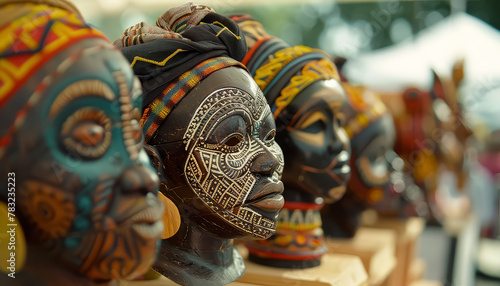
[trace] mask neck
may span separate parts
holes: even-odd
[[[243,259],[233,246],[233,239],[226,239],[215,236],[188,220],[189,225],[183,221],[178,232],[172,237],[162,241],[162,245],[156,262],[153,267],[157,271],[168,278],[181,285],[208,285],[206,286],[224,285],[232,282],[239,278],[243,275],[245,268]]]

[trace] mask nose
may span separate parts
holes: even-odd
[[[158,177],[152,169],[145,166],[137,164],[137,165],[128,166],[120,175],[117,181],[116,186],[120,189],[122,193],[127,194],[146,194],[154,191],[158,189],[159,185],[159,181]]]
[[[258,173],[265,176],[272,176],[274,173],[278,168],[280,163],[277,157],[266,148],[264,148],[264,152],[260,154],[254,159],[250,168],[252,173]]]

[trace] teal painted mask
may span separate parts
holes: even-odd
[[[2,187],[7,185],[7,173],[16,173],[15,212],[21,223],[28,242],[28,256],[32,247],[40,248],[64,267],[72,269],[94,280],[127,279],[143,274],[154,263],[156,243],[163,230],[162,214],[163,206],[157,196],[158,179],[142,146],[143,139],[139,122],[141,114],[141,88],[126,60],[99,32],[89,28],[72,14],[62,10],[41,5],[25,5],[38,14],[28,14],[25,29],[39,29],[44,33],[34,34],[33,42],[40,42],[41,48],[35,51],[17,41],[0,55],[0,81],[6,86],[9,74],[3,73],[13,64],[21,66],[17,71],[22,74],[27,64],[35,63],[31,73],[24,74],[23,80],[15,81],[10,91],[0,90],[0,170]],[[10,195],[6,189],[0,189],[0,196],[5,203]],[[8,34],[8,29],[2,29],[0,35]],[[52,19],[43,25],[42,19]],[[46,35],[40,39],[35,35]]]

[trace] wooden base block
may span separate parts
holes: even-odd
[[[411,286],[443,286],[443,284],[442,283],[437,281],[423,280],[417,280],[419,281],[414,281],[414,282],[409,285]]]
[[[409,218],[405,220],[380,218],[373,220],[363,220],[362,223],[366,227],[381,229],[390,229],[396,231],[396,248],[395,252],[396,258],[396,266],[389,280],[389,286],[405,286],[409,285],[410,279],[410,267],[415,258],[415,254],[418,241],[426,222],[421,218]]]
[[[416,259],[411,263],[409,273],[409,277],[408,279],[410,284],[415,281],[418,281],[424,278],[426,267],[425,263],[426,262],[421,259]]]
[[[327,244],[330,254],[343,254],[356,256],[360,258],[368,274],[369,280],[368,285],[375,286],[383,285],[388,279],[395,267],[396,263],[395,255],[396,235],[394,230],[386,229],[379,229],[362,227],[357,232],[355,236],[351,239],[335,239],[327,238]]]
[[[160,276],[158,279],[141,281],[120,281],[119,286],[175,286],[179,285],[164,276]]]
[[[163,276],[159,278],[154,280],[140,281],[119,281],[118,286],[178,286],[178,284]],[[255,286],[258,284],[253,284],[237,282],[234,282],[226,285],[231,286]]]
[[[279,286],[284,285],[317,286],[366,286],[368,282],[368,276],[359,257],[347,255],[333,254],[327,254],[322,257],[321,265],[316,267],[305,269],[289,269],[268,267],[249,262],[246,258],[248,255],[246,248],[238,248],[245,259],[246,269],[244,276],[236,282],[249,283],[257,285]]]

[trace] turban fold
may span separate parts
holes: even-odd
[[[340,79],[336,68],[329,56],[321,50],[300,45],[296,46],[290,46],[280,39],[270,36],[265,32],[261,24],[248,15],[235,15],[230,17],[241,27],[249,41],[253,40],[254,44],[250,47],[242,63],[246,65],[257,83],[263,92],[267,100],[271,107],[274,117],[277,118],[280,113],[301,91],[314,82],[318,80]]]
[[[151,139],[162,122],[171,111],[196,84],[214,71],[231,66],[235,66],[247,69],[240,62],[246,55],[246,43],[242,32],[236,23],[228,18],[216,13],[209,7],[188,3],[169,10],[162,14],[154,25],[142,22],[129,28],[113,43],[122,50],[127,59],[131,62],[131,66],[143,85],[143,117],[141,122],[145,135],[146,143]]]

